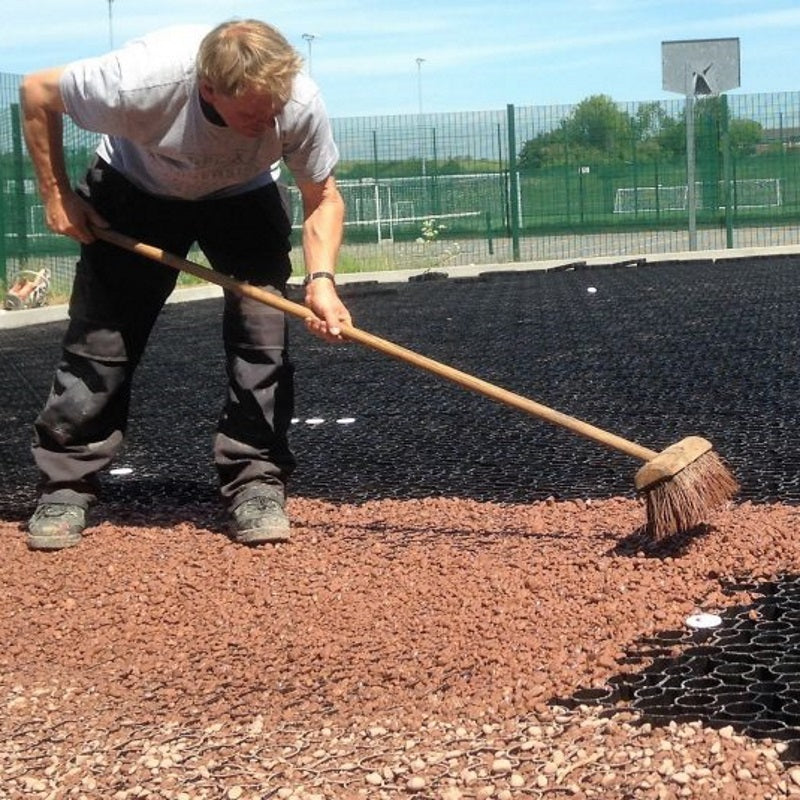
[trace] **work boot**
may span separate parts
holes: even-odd
[[[80,543],[82,538],[82,532],[86,526],[86,509],[79,505],[63,503],[40,503],[28,523],[27,547],[33,550],[58,550],[74,546]]]
[[[280,500],[270,495],[256,495],[235,507],[232,513],[233,517],[231,535],[232,540],[240,544],[257,545],[267,543],[276,543],[285,542],[290,539],[290,523]]]

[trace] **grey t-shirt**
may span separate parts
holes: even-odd
[[[295,77],[291,98],[276,119],[276,126],[257,138],[249,138],[210,121],[201,110],[195,61],[200,42],[209,30],[209,26],[184,25],[163,29],[135,40],[104,56],[79,60],[66,66],[59,86],[67,113],[79,127],[103,134],[97,150],[98,154],[140,188],[157,195],[191,200],[242,193],[278,179],[282,159],[298,181],[323,181],[332,171],[339,157],[319,88],[304,73]]]

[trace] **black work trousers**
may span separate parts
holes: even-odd
[[[125,438],[133,376],[158,315],[176,283],[176,270],[100,240],[82,247],[69,306],[70,321],[62,343],[62,354],[47,402],[34,423],[33,456],[40,473],[39,502],[74,503],[87,507],[97,498],[100,473],[112,462]],[[227,395],[214,438],[214,456],[223,501],[230,509],[257,493],[282,493],[295,464],[287,436],[294,408],[294,374],[288,355],[287,327],[284,312],[225,290],[222,328],[228,382]],[[195,241],[216,270],[282,295],[290,272],[290,223],[277,187],[272,184],[241,195],[202,201],[167,200],[142,191],[102,161],[95,161],[78,190],[117,231],[185,258]],[[187,359],[191,358],[191,342],[186,342]]]

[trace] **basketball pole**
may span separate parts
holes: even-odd
[[[685,106],[686,124],[687,174],[688,235],[689,239],[689,250],[695,251],[697,247],[696,200],[696,185],[695,181],[696,169],[694,101],[695,90],[694,83],[694,73],[687,63],[686,68],[686,102]]]

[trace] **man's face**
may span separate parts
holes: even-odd
[[[200,90],[202,96],[205,101],[211,104],[230,129],[248,138],[257,138],[275,126],[275,117],[280,111],[270,95],[250,89],[241,95],[234,97],[215,92],[211,86],[205,83],[201,83]]]

